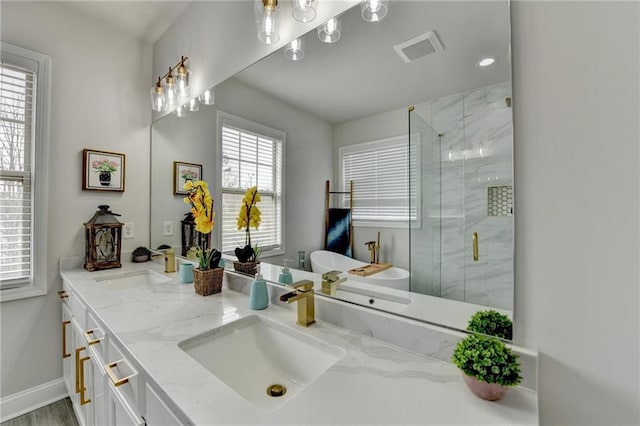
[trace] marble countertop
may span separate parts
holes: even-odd
[[[296,325],[295,306],[273,303],[264,311],[249,310],[248,296],[225,287],[221,293],[205,297],[195,294],[192,284],[179,283],[177,273],[165,274],[173,280],[159,284],[112,289],[97,281],[101,277],[132,271],[150,269],[162,273],[160,261],[137,264],[125,262],[122,269],[88,272],[79,264],[74,267],[61,267],[61,275],[106,328],[192,423],[198,425],[263,424],[292,425],[306,424],[325,425],[349,424],[492,425],[538,425],[537,393],[521,387],[510,389],[501,401],[487,402],[476,397],[467,389],[457,368],[444,362],[320,321],[307,329]],[[278,322],[291,329],[320,339],[343,349],[347,354],[278,409],[266,412],[252,405],[178,347],[179,342],[249,315],[259,315]]]

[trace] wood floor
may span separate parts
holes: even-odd
[[[7,421],[0,424],[0,426],[79,426],[78,422],[76,418],[69,398],[66,398],[36,410]]]

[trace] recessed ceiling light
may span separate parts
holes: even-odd
[[[485,67],[489,66],[493,64],[497,61],[497,58],[493,57],[482,57],[476,62],[476,66],[481,67]]]

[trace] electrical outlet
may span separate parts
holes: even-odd
[[[163,235],[166,236],[173,236],[174,234],[174,225],[173,221],[166,221],[164,222]]]
[[[135,226],[133,222],[124,222],[122,230],[124,239],[131,239],[135,237]]]

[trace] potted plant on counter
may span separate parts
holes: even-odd
[[[149,260],[151,255],[151,251],[148,248],[140,246],[133,250],[132,255],[132,262],[145,262]]]
[[[512,340],[512,334],[513,324],[510,318],[506,315],[493,310],[477,311],[470,319],[467,330],[475,333],[479,333],[496,337],[509,340]]]
[[[465,383],[474,394],[483,399],[492,401],[500,399],[509,387],[517,386],[521,381],[520,366],[517,360],[518,356],[511,353],[510,349],[500,340],[496,338],[479,334],[472,334],[463,339],[457,344],[452,357],[452,361],[462,372]]]
[[[205,249],[201,247],[196,247],[196,255],[198,262],[198,268],[194,269],[193,274],[194,286],[196,293],[205,296],[212,294],[219,293],[222,288],[223,268],[218,267],[219,262],[222,254],[216,249]],[[215,224],[214,220],[213,201],[206,182],[201,180],[193,182],[189,180],[185,182],[183,189],[187,191],[187,195],[184,199],[184,203],[191,205],[191,212],[194,217],[196,231],[206,235],[211,233]]]
[[[260,250],[252,245],[250,232],[250,228],[258,229],[261,221],[261,212],[257,205],[261,198],[256,186],[247,189],[242,201],[237,219],[237,230],[245,230],[245,246],[236,248],[234,253],[238,259],[234,264],[234,270],[252,275],[256,275],[256,267],[259,262],[258,258]]]

